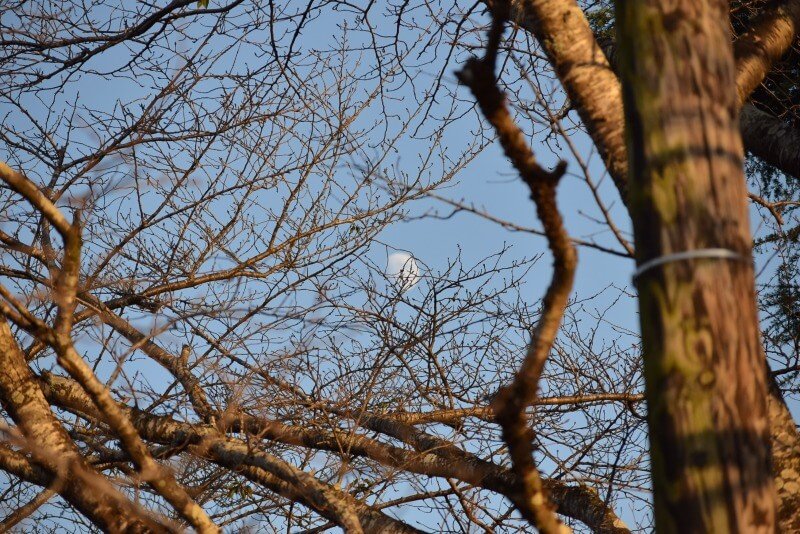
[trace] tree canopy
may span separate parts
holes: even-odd
[[[665,41],[696,26],[700,37],[673,59],[679,70],[700,64],[699,90],[658,62],[657,33],[637,31],[623,9],[654,9],[655,2],[549,0],[454,2],[420,0],[269,2],[252,1],[10,0],[0,6],[0,400],[0,530],[147,532],[185,531],[400,532],[642,532],[664,527],[658,467],[665,450],[651,447],[655,388],[643,362],[678,337],[646,329],[671,322],[647,306],[653,295],[691,280],[690,320],[708,296],[710,324],[722,313],[728,338],[750,347],[715,356],[713,377],[740,413],[753,409],[747,432],[727,434],[712,424],[712,450],[724,439],[735,443],[719,455],[727,467],[741,442],[753,444],[740,472],[764,475],[742,499],[773,503],[766,513],[784,533],[800,529],[800,436],[792,415],[800,388],[800,72],[800,0],[709,1],[709,11],[664,17]],[[632,283],[635,265],[678,251],[678,244],[735,248],[746,262],[688,262]],[[689,216],[668,223],[643,220],[667,203],[651,171],[690,157],[712,168],[706,175],[677,172],[674,205]],[[693,148],[659,152],[639,142],[674,129],[683,105]],[[665,93],[646,128],[632,127],[643,79]],[[707,465],[681,448],[694,438],[678,432],[669,448],[681,468]],[[744,389],[725,391],[729,361],[754,364],[733,373]],[[698,336],[683,343],[689,360],[717,339]],[[728,117],[703,137],[693,127],[712,115]],[[746,509],[726,485],[726,509]],[[710,57],[722,65],[717,78],[708,76]],[[686,504],[685,521],[704,515]],[[679,402],[667,400],[655,412],[666,413]],[[717,404],[690,406],[717,414]]]

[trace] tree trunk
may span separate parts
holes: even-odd
[[[728,2],[721,0],[626,0],[617,2],[617,26],[631,174],[630,201],[639,264],[675,253],[705,249],[728,249],[740,257],[671,260],[640,273],[638,282],[651,448],[656,527],[659,532],[775,532],[775,494],[770,471],[766,371],[759,336],[741,143],[738,126],[735,67],[728,26]]]

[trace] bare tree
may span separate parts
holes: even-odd
[[[592,294],[572,288],[576,270],[599,258],[632,269],[632,260],[657,254],[631,237],[628,209],[639,184],[629,170],[622,99],[627,40],[616,45],[614,7],[606,1],[536,0],[466,4],[429,2],[301,3],[175,0],[165,4],[111,0],[15,1],[0,6],[2,129],[0,263],[0,400],[4,413],[0,459],[4,530],[24,523],[38,530],[173,531],[323,531],[339,527],[349,532],[585,530],[622,533],[653,528],[648,432],[642,369],[643,342],[617,309],[630,313],[635,294],[606,278]],[[739,173],[733,200],[742,209],[748,195],[761,224],[755,237],[763,341],[771,374],[758,347],[748,354],[770,393],[753,389],[752,406],[762,406],[758,469],[767,466],[765,433],[769,429],[780,528],[789,533],[800,526],[800,438],[783,397],[798,393],[797,155],[786,143],[800,126],[796,80],[798,2],[733,1],[729,9],[737,69],[719,93],[741,108],[750,192]],[[470,227],[503,231],[531,250],[495,242],[420,268],[418,281],[393,280],[384,267],[398,227],[453,225],[470,245]],[[472,181],[485,160],[533,198],[528,210],[508,216],[460,195],[458,183]],[[582,196],[591,213],[564,202],[565,194]],[[757,343],[755,309],[748,308],[750,342]],[[664,526],[656,484],[656,525]],[[542,256],[554,256],[551,276]]]

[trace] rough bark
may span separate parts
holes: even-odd
[[[789,124],[757,108],[752,104],[745,102],[742,107],[740,114],[740,130],[745,148],[754,155],[769,164],[779,169],[788,175],[800,178],[800,132]],[[602,44],[602,48],[609,59],[613,69],[617,72],[616,46],[612,39]],[[745,61],[745,66],[751,65],[753,61]],[[739,96],[742,96],[741,86],[739,86]],[[752,71],[748,70],[750,74],[752,80]]]
[[[761,83],[770,70],[773,64],[778,61],[791,46],[800,27],[800,0],[787,0],[775,3],[752,21],[750,29],[736,40],[734,52],[736,59],[736,82],[740,106],[749,99],[750,95]]]
[[[620,163],[620,152],[627,159],[627,153],[621,128],[614,127],[622,107],[621,91],[617,77],[602,67],[603,59],[595,59],[597,81],[562,71],[579,68],[581,58],[593,58],[598,45],[594,37],[587,34],[588,24],[581,12],[582,20],[577,17],[577,5],[574,0],[509,0],[515,21],[534,36],[552,59],[566,91],[605,161],[612,157],[616,163],[607,167],[622,196],[623,202],[627,204],[627,163]],[[784,424],[793,420],[777,387],[770,387],[768,400],[774,456],[775,478],[778,488],[788,483],[792,487],[796,479],[783,477],[793,472],[780,469],[781,465],[800,464],[800,447],[781,447],[789,438],[787,432],[792,432],[790,442],[800,443],[800,435],[795,428]],[[746,105],[742,132],[748,149],[760,151],[759,157],[772,164],[781,163],[780,168],[791,175],[800,164],[800,145],[768,139],[757,131],[767,127],[765,123],[754,125]],[[756,52],[754,57],[747,56],[742,48],[739,52],[741,67],[737,62],[737,72],[756,72],[756,65],[761,62],[758,72],[767,72],[775,54],[759,54],[756,48],[750,48]],[[793,532],[793,526],[800,522],[800,509],[794,499],[781,498],[779,512],[781,531]],[[767,11],[759,17],[761,32],[768,31],[770,20],[776,20],[775,24],[782,25],[781,6],[785,5],[795,14],[800,0],[777,3],[774,10]],[[560,17],[547,17],[550,9],[565,16]],[[778,158],[774,152],[782,147],[787,147]],[[736,78],[754,80],[754,76],[746,77],[739,73]],[[782,136],[787,133],[797,134],[795,130],[783,131]],[[547,25],[534,23],[541,18]],[[759,142],[760,148],[755,147],[754,140]]]
[[[604,53],[596,41],[586,18],[575,0],[508,0],[511,10],[511,19],[535,36],[545,52],[565,90],[597,148],[624,202],[627,197],[627,184],[628,166],[624,136],[624,123],[621,86]]]
[[[788,409],[782,400],[776,384],[771,381],[770,388],[775,390],[774,394],[769,397],[768,409],[770,422],[770,430],[772,441],[772,459],[775,482],[779,502],[778,513],[778,532],[791,533],[800,532],[800,437],[797,431],[797,427]]]
[[[743,165],[743,151],[737,123],[738,101],[734,92],[735,68],[727,24],[728,4],[725,0],[691,1],[628,0],[617,3],[617,25],[631,173],[629,202],[633,220],[638,263],[678,252],[717,248],[733,250],[745,260],[701,259],[667,262],[643,273],[638,280],[656,527],[659,532],[774,532],[776,499],[770,468],[765,359],[760,344]]]
[[[564,88],[596,146],[624,202],[627,202],[628,174],[622,107],[622,94],[618,79],[597,42],[582,11],[575,0],[507,0],[511,8],[512,19],[537,39],[554,68]],[[785,0],[776,4],[757,18],[752,29],[737,40],[737,89],[741,106],[769,71],[775,61],[787,51],[800,25],[800,0]],[[800,154],[798,150],[791,161],[793,166],[800,166]],[[746,147],[755,153],[747,143],[757,135],[745,133]],[[769,161],[786,161],[772,155]],[[782,171],[794,175],[790,167]]]
[[[50,410],[49,405],[28,367],[4,317],[0,314],[0,399],[5,410],[15,422],[25,439],[26,448],[31,454],[31,460],[35,465],[30,468],[44,480],[46,485],[54,484],[60,494],[98,526],[109,532],[169,532],[168,528],[150,518],[114,488],[107,481],[88,466],[65,431]],[[17,457],[15,461],[7,460],[13,455],[17,455],[27,462],[23,456],[3,445],[5,460],[2,467],[14,473],[6,464],[23,468],[25,463]]]

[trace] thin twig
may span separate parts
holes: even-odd
[[[51,498],[57,493],[49,488],[45,488],[30,501],[24,505],[16,509],[4,518],[0,524],[0,533],[10,532],[12,528],[35,512]]]

